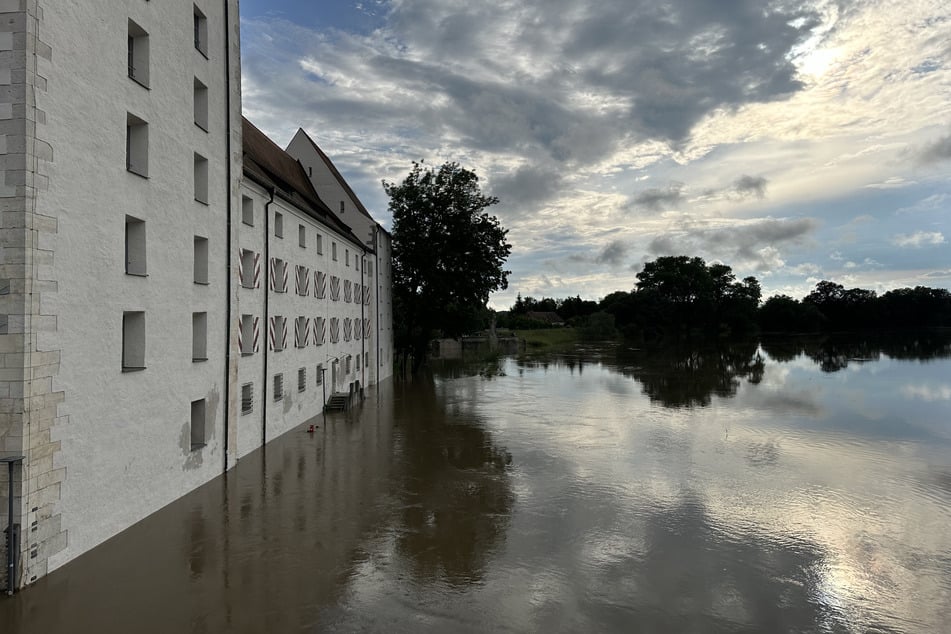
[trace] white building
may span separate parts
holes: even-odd
[[[20,529],[18,583],[24,586],[225,471],[255,447],[320,413],[326,394],[374,384],[390,374],[390,340],[374,330],[390,332],[388,242],[384,233],[368,244],[323,203],[297,163],[251,127],[252,159],[242,166],[238,0],[83,0],[0,0],[0,460],[23,458],[14,467],[14,524]],[[0,529],[7,529],[7,466],[0,463]],[[308,269],[309,295],[296,293],[296,266]],[[326,274],[327,297],[314,297],[315,272]],[[313,325],[322,318],[328,341],[315,345]],[[7,553],[0,538],[0,587],[5,587]],[[282,317],[288,334],[285,350],[271,350],[269,331],[284,345]],[[341,299],[329,299],[332,279],[339,279]],[[311,324],[299,348],[294,327]],[[340,327],[340,340],[331,342],[331,320]],[[318,370],[326,370],[325,385],[317,385]],[[286,264],[287,292],[278,260]],[[354,285],[360,286],[360,302],[353,302]],[[273,234],[282,221],[283,238]]]

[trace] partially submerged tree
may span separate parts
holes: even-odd
[[[508,271],[502,267],[512,249],[506,239],[507,231],[486,209],[498,202],[498,198],[482,195],[476,174],[453,162],[448,162],[436,169],[415,162],[409,174],[400,184],[383,182],[384,189],[390,198],[389,207],[393,217],[393,278],[395,345],[403,367],[408,357],[413,359],[412,369],[414,374],[424,360],[429,342],[436,332],[451,337],[459,336],[475,328],[484,311],[491,292],[507,288]]]

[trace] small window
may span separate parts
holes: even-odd
[[[207,312],[195,312],[193,315],[193,329],[192,333],[193,343],[192,361],[207,361]]]
[[[366,264],[365,269],[368,275],[372,276],[373,268],[373,264],[372,260],[368,260]]]
[[[298,371],[298,392],[304,392],[306,389],[306,368],[301,367]]]
[[[351,372],[352,356],[353,355],[347,355],[345,365],[345,373],[348,374]]]
[[[279,401],[283,399],[283,374],[276,374],[273,379],[273,393],[275,401]]]
[[[129,19],[128,24],[128,76],[147,89],[149,85],[149,38],[148,33],[133,21]]]
[[[332,241],[332,259],[337,262],[337,243],[334,241]]]
[[[239,352],[243,355],[253,354],[256,346],[256,339],[254,329],[254,319],[252,314],[244,314],[241,316],[239,338]]]
[[[339,206],[340,212],[341,214],[345,212],[345,201],[341,200]]]
[[[194,78],[194,123],[204,131],[208,132],[208,89],[206,85],[201,82],[198,78]]]
[[[122,348],[122,371],[130,371],[141,370],[145,368],[145,313],[141,311],[128,311],[123,313]]]
[[[349,249],[345,249],[345,266],[348,267],[350,266]]]
[[[206,409],[206,402],[204,398],[191,402],[191,418],[190,429],[191,449],[194,450],[202,448],[206,445],[206,433],[205,429]]]
[[[356,370],[360,372],[361,366],[361,355],[358,354],[356,358]]]
[[[145,276],[147,271],[146,264],[146,226],[145,221],[126,215],[125,220],[125,272],[130,275]]]
[[[206,57],[208,48],[207,43],[208,36],[207,31],[207,20],[205,14],[196,6],[194,6],[194,45],[196,49]]]
[[[241,386],[241,413],[246,414],[251,413],[253,409],[253,383],[246,383]]]
[[[364,352],[364,367],[368,367],[369,363],[369,357],[368,352]]]
[[[299,246],[306,249],[306,231],[305,226],[301,224],[299,227]]]
[[[323,381],[323,368],[322,364],[318,364],[315,371],[316,377],[316,385],[322,385]]]
[[[275,212],[274,225],[274,235],[279,238],[283,238],[283,215],[279,212]]]
[[[253,199],[247,196],[242,196],[242,222],[249,226],[254,226],[254,204]]]
[[[360,262],[359,258],[355,255],[354,262],[355,268],[358,272],[360,269]]]
[[[208,160],[195,152],[194,157],[194,197],[196,201],[208,205]]]
[[[194,251],[193,280],[195,284],[208,285],[208,239],[200,236],[194,236]]]
[[[127,117],[126,152],[126,164],[127,170],[144,177],[148,177],[148,124],[143,120],[128,112]]]
[[[315,233],[315,247],[318,254],[322,254],[322,237],[319,233]]]

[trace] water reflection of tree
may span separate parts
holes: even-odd
[[[397,538],[397,551],[411,563],[415,575],[424,581],[442,580],[452,585],[464,586],[482,580],[490,555],[504,538],[514,501],[508,473],[511,457],[507,450],[494,445],[492,437],[477,421],[465,420],[446,411],[445,402],[436,396],[433,385],[422,379],[407,387],[398,404],[398,418],[412,422],[401,426],[403,436],[402,453],[404,474],[401,492],[402,501]]]
[[[619,350],[617,358],[618,372],[634,378],[641,383],[644,393],[652,400],[669,407],[708,406],[713,395],[726,398],[734,396],[743,379],[755,384],[761,382],[765,369],[765,363],[757,348],[756,342],[748,341],[708,348],[691,348],[673,347],[639,350]]]
[[[899,360],[925,360],[951,357],[951,332],[927,331],[916,333],[882,334],[878,333],[860,334],[842,334],[818,337],[764,339],[761,344],[765,352],[772,358],[781,362],[789,361],[803,354],[812,360],[825,372],[835,372],[846,368],[851,364],[878,361],[882,355]]]

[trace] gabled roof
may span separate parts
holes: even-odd
[[[299,161],[289,155],[246,118],[242,117],[243,153],[243,169],[245,176],[265,187],[271,188],[283,198],[308,214],[340,232],[362,246],[362,242],[353,233],[350,227],[340,220],[318,196]]]
[[[375,223],[376,222],[338,170],[330,159],[303,129],[299,127],[298,134],[303,134],[318,155],[347,194],[355,204],[357,209],[368,218]]]

